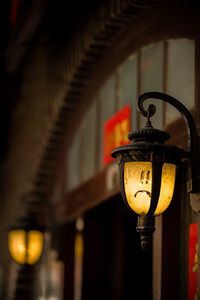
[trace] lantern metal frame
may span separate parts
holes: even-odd
[[[191,188],[191,193],[200,193],[200,157],[199,138],[195,121],[190,111],[180,101],[173,97],[167,94],[159,92],[149,92],[141,95],[138,99],[137,107],[139,111],[143,116],[148,117],[150,111],[150,118],[155,114],[156,110],[156,106],[151,104],[147,110],[144,107],[144,101],[150,98],[157,101],[162,101],[168,103],[177,109],[184,119],[187,125],[189,141],[189,153],[191,172],[192,185]]]
[[[125,195],[124,178],[124,165],[126,162],[139,161],[150,161],[152,164],[152,174],[151,197],[151,201],[149,209],[146,215],[139,216],[138,219],[137,230],[141,236],[141,242],[142,248],[146,249],[151,239],[153,231],[155,230],[154,223],[154,213],[158,203],[160,192],[162,173],[162,168],[164,163],[171,163],[178,166],[183,159],[190,159],[191,173],[191,193],[198,194],[200,189],[199,178],[199,168],[200,164],[199,149],[199,140],[195,122],[189,110],[179,101],[175,98],[164,93],[156,92],[149,92],[141,95],[138,99],[137,107],[140,113],[147,118],[146,126],[141,130],[129,133],[128,138],[133,143],[116,148],[112,152],[112,157],[116,158],[120,172],[120,188],[123,199],[128,207],[130,208]],[[174,145],[164,144],[170,137],[168,133],[154,128],[152,127],[150,119],[156,112],[156,105],[150,104],[146,110],[144,107],[144,101],[148,99],[167,102],[176,108],[183,116],[187,123],[187,127],[189,132],[190,144],[190,149],[189,153]]]

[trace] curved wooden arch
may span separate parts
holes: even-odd
[[[65,56],[69,58],[65,67],[67,71],[66,94],[64,99],[61,105],[57,119],[49,136],[38,170],[34,184],[34,191],[39,192],[48,193],[52,178],[52,173],[55,167],[56,161],[64,142],[69,142],[72,136],[77,124],[76,120],[82,115],[89,100],[98,88],[102,85],[105,78],[105,64],[107,77],[113,70],[118,65],[129,55],[146,44],[164,39],[181,37],[194,38],[198,38],[198,30],[200,23],[198,14],[198,10],[183,1],[178,4],[173,4],[155,0],[147,1],[126,0],[128,1],[110,0],[90,21],[67,51]],[[190,26],[185,20],[189,18]]]

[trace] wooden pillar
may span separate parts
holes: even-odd
[[[190,194],[190,203],[192,208],[194,212],[196,212],[198,216],[197,220],[198,224],[198,287],[199,299],[200,297],[200,266],[200,235],[200,193],[196,194]]]

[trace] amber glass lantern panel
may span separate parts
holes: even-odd
[[[126,162],[124,165],[124,185],[125,193],[128,204],[133,211],[140,215],[146,215],[149,210],[151,201],[152,179],[152,162]],[[174,192],[175,179],[176,165],[167,163],[164,163],[162,171],[162,176],[160,194],[158,204],[156,210],[154,214],[156,216],[162,213],[166,210],[170,203]]]
[[[21,230],[15,229],[17,230],[12,230],[9,232],[8,243],[9,249],[11,256],[17,263],[22,264],[27,264],[31,265],[37,262],[39,259],[42,253],[43,247],[43,233],[39,231],[33,230],[27,232],[23,230]]]

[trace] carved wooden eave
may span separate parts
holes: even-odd
[[[52,176],[57,159],[64,142],[69,142],[74,132],[73,129],[77,126],[78,113],[81,114],[84,110],[84,95],[87,94],[91,79],[97,73],[95,69],[106,52],[119,35],[131,20],[135,19],[145,11],[159,3],[161,1],[142,1],[128,0],[124,1],[117,0],[113,1],[109,1],[102,6],[101,10],[97,11],[91,18],[82,30],[75,37],[66,51],[66,59],[63,65],[63,72],[66,78],[66,90],[65,97],[61,102],[59,112],[57,118],[49,135],[49,139],[44,150],[44,152],[36,178],[35,183],[35,190],[48,193],[52,182]],[[77,113],[76,107],[82,105],[82,109]],[[44,169],[48,169],[47,175],[44,174]],[[95,89],[95,82],[92,88]]]

